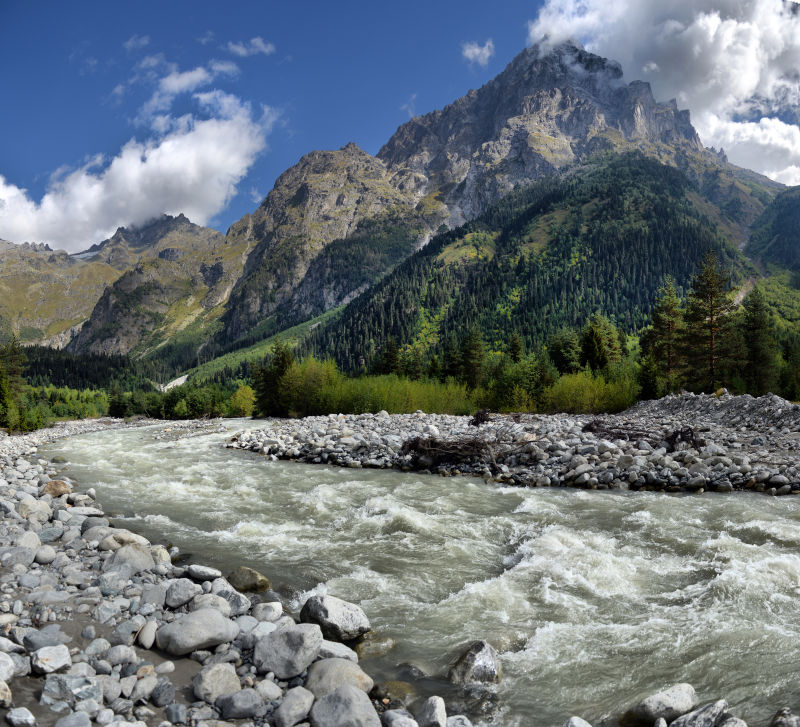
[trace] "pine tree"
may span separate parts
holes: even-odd
[[[677,386],[677,374],[679,366],[679,353],[680,343],[683,327],[683,311],[672,277],[668,276],[660,289],[654,305],[652,316],[652,327],[649,332],[647,348],[652,355],[658,373],[664,377],[667,392],[674,391]]]
[[[724,369],[736,353],[732,348],[732,313],[735,307],[730,292],[731,278],[729,273],[720,269],[717,253],[709,251],[702,260],[700,270],[694,278],[689,293],[684,317],[685,327],[682,338],[685,378],[691,387],[699,390],[714,391],[723,381]]]
[[[398,346],[394,337],[390,336],[387,340],[376,365],[376,374],[389,374],[398,373],[400,366],[400,356]]]
[[[514,332],[509,342],[509,356],[512,362],[517,363],[521,360],[524,352],[522,338],[518,332]]]
[[[268,360],[261,367],[255,367],[252,374],[253,388],[255,392],[255,411],[262,416],[286,416],[281,403],[280,380],[296,360],[294,354],[286,343],[276,343],[272,353]]]
[[[484,344],[480,334],[476,328],[472,328],[462,343],[461,352],[461,358],[464,383],[471,389],[475,389],[482,383],[485,358]]]
[[[9,411],[11,400],[7,377],[3,368],[0,366],[0,427],[9,428]]]
[[[549,340],[547,349],[550,359],[560,373],[576,373],[580,368],[580,361],[581,351],[580,338],[578,334],[575,330],[564,328],[551,336]]]
[[[600,370],[612,363],[618,363],[621,359],[620,339],[618,331],[612,322],[606,317],[596,312],[586,324],[581,336],[581,363],[587,365],[593,370]]]
[[[20,345],[19,340],[17,336],[12,336],[9,340],[0,350],[0,364],[5,372],[10,397],[14,399],[19,396],[25,383],[23,375],[27,361],[26,356]]]
[[[762,291],[757,286],[746,297],[743,304],[744,313],[742,323],[742,333],[746,350],[746,365],[743,372],[743,377],[746,383],[748,392],[755,395],[763,395],[775,387],[777,375],[777,347],[768,307]]]

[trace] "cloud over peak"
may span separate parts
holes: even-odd
[[[495,55],[494,41],[490,38],[482,45],[474,41],[462,43],[462,57],[471,64],[475,63],[483,67],[487,66],[490,60]]]
[[[725,148],[732,161],[795,184],[800,183],[800,136],[789,111],[800,103],[800,15],[792,11],[792,3],[781,0],[697,0],[546,0],[536,19],[529,24],[529,42],[537,42],[546,35],[553,43],[571,36],[579,39],[591,50],[620,62],[628,78],[650,80],[657,97],[663,100],[674,98],[692,112],[692,119],[705,144]]]

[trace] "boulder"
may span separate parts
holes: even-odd
[[[233,693],[220,696],[216,701],[216,706],[220,710],[223,720],[237,719],[251,719],[262,715],[265,711],[265,704],[261,697],[255,689],[247,688]]]
[[[50,480],[45,485],[42,494],[49,495],[54,499],[66,494],[70,494],[72,491],[72,486],[66,482],[61,480]]]
[[[110,558],[103,563],[103,570],[108,571],[112,569],[116,566],[125,565],[130,566],[132,575],[145,570],[151,570],[155,564],[148,546],[135,543],[121,546]]]
[[[388,710],[381,715],[381,720],[383,727],[418,727],[418,723],[408,711],[404,709]]]
[[[234,589],[245,592],[261,592],[270,589],[270,583],[266,576],[251,568],[244,566],[239,566],[228,575],[227,580]]]
[[[222,576],[222,573],[218,569],[197,564],[190,564],[187,568],[187,574],[192,578],[198,581],[211,581]]]
[[[319,625],[325,638],[337,641],[351,641],[368,632],[371,628],[369,620],[363,610],[358,606],[335,597],[327,596],[314,596],[308,599],[301,610],[300,618],[303,623],[314,623]]]
[[[6,719],[12,727],[34,727],[36,720],[33,714],[27,708],[19,707],[20,708],[11,709],[6,715]]]
[[[184,655],[196,650],[214,647],[233,640],[239,634],[239,626],[215,609],[201,609],[182,616],[172,622],[161,627],[156,634],[156,643],[158,647],[173,655]]]
[[[355,663],[347,659],[335,658],[330,658],[315,662],[309,667],[305,687],[317,698],[327,695],[344,685],[348,684],[369,693],[373,686],[373,680]]]
[[[7,708],[12,707],[13,698],[12,693],[8,685],[5,680],[0,680],[0,707]]]
[[[202,593],[194,596],[189,604],[189,610],[194,611],[205,608],[212,608],[219,611],[226,617],[230,617],[231,613],[231,607],[227,600],[218,595],[210,593]]]
[[[687,683],[680,683],[660,692],[651,695],[633,707],[625,714],[623,719],[626,724],[637,725],[644,727],[651,727],[657,719],[664,718],[669,723],[694,709],[699,703],[694,687]]]
[[[417,712],[416,719],[420,727],[446,727],[447,720],[446,709],[444,701],[441,697],[433,696],[425,700]]]
[[[496,650],[486,641],[480,640],[472,643],[458,659],[450,671],[448,676],[451,682],[458,685],[466,685],[476,683],[495,683],[499,681],[502,675],[502,670]]]
[[[770,724],[770,727],[800,727],[800,716],[793,714],[791,709],[787,707],[782,707],[774,716]]]
[[[205,667],[192,679],[193,690],[196,697],[210,704],[214,704],[221,695],[228,695],[241,690],[241,685],[234,666],[229,663],[217,663]]]
[[[290,679],[302,673],[316,659],[322,645],[323,638],[319,627],[314,624],[300,624],[281,628],[259,639],[254,647],[253,662],[261,673],[272,672],[280,679]]]
[[[718,700],[686,714],[673,721],[670,722],[670,727],[716,727],[721,718],[727,710],[729,704],[724,700]]]
[[[72,663],[69,649],[65,644],[60,644],[56,646],[47,646],[39,649],[31,654],[31,664],[33,671],[39,674],[50,674],[68,668]]]
[[[309,691],[302,687],[296,687],[288,691],[277,710],[272,715],[273,724],[277,727],[292,727],[306,718],[314,701],[314,695]]]
[[[264,702],[272,702],[280,699],[283,695],[282,689],[274,682],[268,679],[264,679],[256,684],[255,688]]]
[[[165,602],[167,606],[174,609],[186,604],[196,596],[202,593],[202,588],[192,580],[185,578],[179,578],[170,583],[166,591]]]
[[[581,718],[576,716],[572,716],[564,725],[564,727],[592,727],[590,723]]]
[[[13,678],[15,673],[15,664],[12,658],[7,653],[0,653],[0,681],[3,681],[7,682]]]
[[[362,690],[346,685],[315,701],[310,712],[312,727],[365,727],[380,727],[380,720],[367,695]]]

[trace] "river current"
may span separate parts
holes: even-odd
[[[63,455],[69,463],[65,471],[81,488],[96,487],[98,500],[119,524],[159,542],[171,542],[200,562],[225,568],[244,563],[265,573],[294,610],[313,592],[326,592],[361,604],[379,636],[398,642],[387,654],[361,660],[366,671],[378,679],[395,678],[408,663],[431,675],[442,674],[459,647],[472,639],[485,638],[500,651],[505,676],[496,687],[498,709],[490,720],[493,725],[558,727],[573,713],[592,722],[670,684],[685,681],[694,685],[702,701],[727,698],[735,715],[754,725],[766,724],[780,705],[800,710],[800,497],[773,498],[754,494],[683,496],[648,493],[508,488],[470,478],[454,478],[276,462],[222,445],[233,431],[259,426],[259,422],[227,421],[230,432],[158,439],[163,426],[85,434],[63,440],[43,450],[47,456]]]

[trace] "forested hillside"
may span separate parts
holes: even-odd
[[[706,250],[717,250],[723,264],[742,276],[749,269],[746,261],[720,232],[719,225],[700,210],[704,201],[683,173],[637,153],[608,157],[563,180],[548,180],[513,193],[472,222],[438,237],[381,282],[348,306],[339,320],[315,332],[308,347],[318,355],[330,355],[349,372],[369,365],[390,338],[418,350],[422,358],[442,354],[475,327],[492,349],[503,350],[511,334],[519,332],[527,349],[543,343],[547,335],[563,327],[579,327],[597,310],[614,318],[623,329],[632,332],[647,324],[657,290],[669,273],[681,288],[686,286]]]

